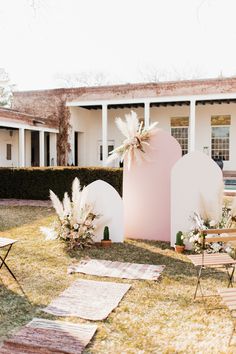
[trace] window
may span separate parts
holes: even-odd
[[[211,117],[212,134],[211,132],[211,155],[214,160],[222,159],[224,161],[228,161],[229,159],[229,146],[230,132],[231,116],[229,115],[215,115]]]
[[[113,150],[114,150],[114,142],[110,143],[109,141],[108,144],[108,155],[109,157],[109,153]],[[102,144],[100,144],[99,147],[99,160],[102,161],[103,159]]]
[[[179,143],[182,149],[182,155],[184,155],[188,153],[188,129],[189,121],[188,117],[174,117],[176,118],[171,118],[171,134]]]
[[[211,151],[212,158],[215,160],[219,159],[219,158],[223,160],[224,161],[228,161],[229,159],[229,127],[221,126],[219,127],[212,127]]]
[[[6,159],[8,160],[12,160],[12,144],[6,144]]]

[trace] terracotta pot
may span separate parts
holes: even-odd
[[[179,245],[175,245],[175,251],[178,253],[183,253],[185,248],[184,244],[183,246]]]
[[[101,245],[103,248],[107,248],[111,247],[111,245],[112,241],[110,240],[101,240]]]

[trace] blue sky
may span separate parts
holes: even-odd
[[[93,0],[34,0],[36,11],[31,7],[33,0],[0,0],[0,22],[1,44],[0,67],[4,67],[9,73],[13,82],[17,84],[19,89],[35,89],[57,87],[63,84],[57,77],[68,74],[90,72],[101,72],[108,78],[114,82],[142,82],[150,74],[157,72],[160,79],[165,80],[196,77],[215,77],[221,74],[227,76],[236,74],[236,29],[235,22],[236,4],[235,0]]]

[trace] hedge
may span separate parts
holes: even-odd
[[[121,196],[122,194],[122,178],[123,176],[122,169],[118,168],[114,168],[80,167],[82,168],[74,167],[45,167],[41,168],[36,167],[32,168],[0,168],[0,198],[34,199],[37,200],[49,200],[49,189],[53,190],[61,199],[63,196],[65,191],[71,192],[71,184],[75,177],[78,177],[82,186],[87,185],[92,182],[99,179],[106,181],[116,189]]]

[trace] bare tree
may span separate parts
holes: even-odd
[[[46,5],[45,0],[28,0],[29,6],[32,8],[34,17],[36,17],[38,10]]]
[[[13,95],[12,92],[14,85],[10,83],[10,79],[8,74],[4,68],[0,68],[0,106],[2,107],[9,108],[11,107]]]
[[[59,86],[66,87],[80,87],[97,86],[108,85],[114,82],[109,78],[109,76],[101,72],[84,71],[84,72],[77,73],[63,74],[59,74],[59,73],[54,76],[54,78],[59,85]]]
[[[149,65],[139,70],[139,74],[141,81],[155,83],[155,82],[159,82],[161,81],[161,77],[159,69],[157,67],[151,66]]]
[[[158,68],[154,66],[146,66],[144,69],[140,70],[139,74],[140,74],[141,81],[145,82],[156,83],[166,81],[171,81],[192,80],[206,77],[202,69],[198,67],[187,66],[186,68],[181,70],[174,67],[170,68],[172,69],[167,70],[163,68]]]

